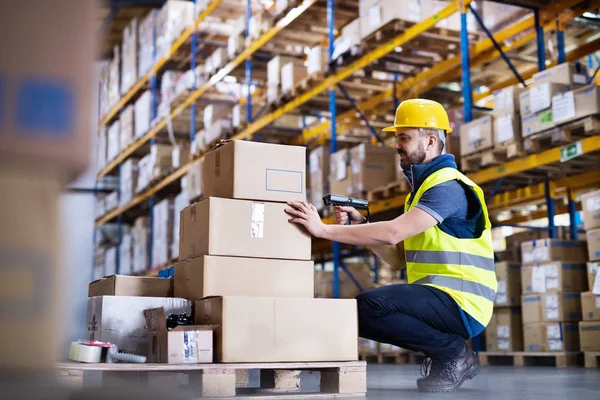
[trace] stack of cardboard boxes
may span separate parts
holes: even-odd
[[[128,26],[124,28],[123,35],[122,55],[121,76],[121,86],[120,91],[121,95],[127,93],[138,79],[138,46],[139,42],[138,37],[138,18],[133,18]]]
[[[579,330],[581,351],[594,352],[600,351],[600,276],[597,272],[600,265],[600,190],[585,194],[581,199],[583,208],[583,218],[588,244],[587,280],[589,291],[581,294],[582,317],[583,321],[579,325]]]
[[[394,182],[397,176],[396,168],[395,164],[396,160],[396,152],[393,148],[387,147],[378,147],[367,144],[361,144],[351,149],[342,149],[331,155],[330,160],[330,176],[329,180],[330,188],[330,192],[338,195],[361,196],[363,192]]]
[[[133,244],[133,253],[132,272],[141,272],[149,270],[149,227],[150,221],[148,217],[139,217],[134,221],[134,225],[132,230]]]
[[[281,92],[282,80],[282,71],[285,65],[293,64],[291,67],[287,67],[288,71],[288,78],[290,78],[289,74],[291,71],[291,79],[294,80],[294,71],[302,66],[302,60],[293,57],[276,55],[267,64],[267,102],[271,103],[275,101]],[[304,74],[306,74],[306,70],[304,70]],[[296,67],[293,65],[296,64]]]
[[[357,359],[357,327],[356,304],[354,300],[314,299],[314,266],[311,257],[311,238],[302,228],[288,222],[289,217],[284,211],[288,200],[305,200],[306,156],[304,147],[274,145],[234,140],[208,153],[204,161],[204,199],[184,209],[181,214],[179,261],[175,267],[175,295],[195,301],[195,319],[197,324],[219,325],[215,331],[215,362],[317,361]]]
[[[155,205],[152,209],[153,217],[152,252],[152,268],[162,267],[168,263],[174,258],[171,255],[171,248],[173,240],[173,227],[174,223],[173,208],[173,199],[169,198],[166,198]]]
[[[578,323],[581,319],[581,293],[586,289],[585,264],[587,257],[587,247],[585,241],[576,241],[545,238],[521,243],[522,263],[522,286],[523,294],[521,299],[522,307],[524,346],[525,351],[579,351]]]

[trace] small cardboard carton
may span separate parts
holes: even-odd
[[[173,286],[174,284],[172,279],[152,277],[117,275],[110,275],[94,281],[89,284],[88,297],[101,296],[131,296],[154,297],[173,297]]]

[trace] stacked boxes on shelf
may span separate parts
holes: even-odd
[[[576,241],[553,239],[541,239],[521,243],[522,261],[522,286],[523,290],[522,303],[522,311],[524,327],[524,343],[525,351],[579,351],[578,327],[577,323],[581,320],[581,292],[585,290],[586,284],[586,274],[585,263],[587,259],[587,247],[585,241]]]
[[[185,189],[189,203],[191,203],[199,199],[203,196],[203,181],[202,176],[203,164],[203,160],[194,161],[186,175],[186,180]]]
[[[267,64],[267,102],[270,103],[274,102],[277,98],[279,96],[282,82],[282,70],[284,66],[290,63],[294,64],[302,65],[302,61],[292,57],[276,55]]]
[[[123,35],[122,55],[121,76],[121,84],[120,93],[123,95],[128,92],[138,79],[138,46],[139,42],[138,37],[138,18],[133,18],[128,26],[124,28]]]
[[[588,291],[581,294],[582,317],[583,321],[579,325],[580,345],[581,351],[592,352],[596,352],[600,351],[600,274],[597,273],[600,265],[600,190],[596,190],[582,196],[581,200],[583,208],[582,215],[588,243],[588,254],[589,260],[587,264],[587,271]]]
[[[134,107],[134,140],[141,137],[150,130],[150,126],[152,115],[152,98],[151,91],[147,90],[136,101]]]
[[[149,225],[150,221],[148,217],[139,217],[134,221],[134,225],[132,230],[133,242],[133,258],[132,273],[146,271],[149,269],[149,238],[150,240],[149,231]]]
[[[135,131],[134,126],[134,105],[130,105],[122,111],[119,121],[120,121],[120,150],[122,151],[128,147],[134,140]]]
[[[179,262],[175,265],[175,295],[196,301],[196,322],[216,325],[215,362],[251,362],[357,360],[356,300],[314,299],[314,265],[311,260],[311,238],[302,228],[288,222],[289,217],[284,211],[289,200],[306,200],[306,148],[240,141],[233,141],[208,153],[203,163],[204,199],[184,209],[181,214]]]
[[[134,193],[136,193],[139,172],[138,165],[138,160],[133,158],[128,158],[122,165],[120,169],[120,176],[119,178],[120,190],[119,207],[123,207],[132,200]]]
[[[310,184],[310,197],[309,201],[320,211],[324,210],[323,196],[329,193],[329,180],[330,158],[330,152],[329,147],[322,146],[312,150],[309,156],[309,174],[308,176]]]
[[[185,28],[192,25],[194,18],[194,2],[178,0],[168,0],[157,14],[156,23],[156,53],[159,58],[167,55],[173,43],[181,34]]]
[[[179,242],[180,220],[181,211],[185,208],[190,204],[187,191],[186,192],[182,186],[182,192],[177,195],[174,200],[173,205],[173,218],[172,241],[170,249],[170,253],[171,259],[177,259],[179,256]]]
[[[518,152],[521,148],[520,144],[522,139],[521,132],[521,120],[519,102],[519,96],[523,89],[518,85],[514,85],[498,91],[494,93],[493,132],[493,147],[500,148],[506,147],[513,143],[518,145],[510,148],[506,154],[506,158],[512,158],[518,155]]]
[[[138,74],[137,78],[139,79],[146,75],[150,70],[154,63],[154,35],[157,10],[152,10],[140,22],[138,36]]]
[[[151,182],[151,181],[164,175],[170,171],[172,167],[172,145],[153,144],[150,149],[150,153],[139,160],[138,165],[139,174],[136,189],[136,193],[144,190]]]
[[[117,157],[120,152],[120,121],[116,120],[108,127],[107,134],[107,163],[113,160]]]
[[[108,109],[112,108],[119,100],[121,96],[120,89],[120,50],[119,45],[116,45],[113,50],[113,57],[109,64],[108,89]]]
[[[133,255],[134,247],[133,236],[130,229],[126,229],[122,236],[121,242],[119,246],[119,269],[118,273],[122,275],[131,275],[133,272]]]
[[[173,227],[174,223],[173,210],[173,199],[168,198],[159,202],[152,208],[153,218],[152,251],[152,268],[161,267],[170,262],[173,258],[171,255],[171,248],[173,240]]]
[[[359,196],[364,192],[396,181],[396,152],[393,148],[385,147],[378,147],[367,144],[361,144],[351,149],[345,149],[339,150],[331,155],[330,160],[330,174],[329,181],[331,193],[342,195]]]

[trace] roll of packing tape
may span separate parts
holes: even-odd
[[[74,361],[88,363],[97,363],[101,361],[101,358],[103,347],[86,345],[79,342],[72,342],[70,348],[69,355],[69,359]]]

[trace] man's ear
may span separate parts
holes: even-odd
[[[428,147],[427,149],[433,148],[436,144],[437,142],[437,138],[433,135],[428,135]]]

